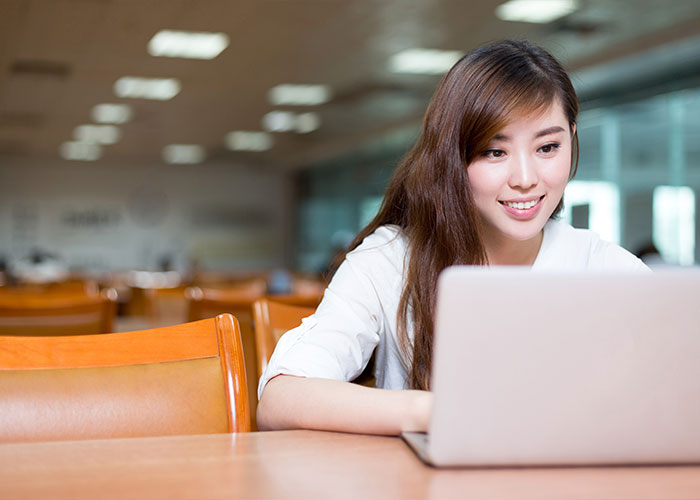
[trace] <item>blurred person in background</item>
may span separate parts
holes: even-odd
[[[33,284],[42,284],[58,282],[62,281],[68,278],[69,272],[67,265],[56,255],[47,251],[36,248],[34,248],[24,257],[14,262],[9,271],[18,282]]]

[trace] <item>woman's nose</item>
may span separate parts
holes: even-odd
[[[537,167],[534,159],[524,154],[515,157],[512,163],[509,181],[510,186],[522,189],[528,189],[537,184],[538,182],[538,176]]]

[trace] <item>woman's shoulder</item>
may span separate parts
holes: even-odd
[[[399,226],[393,225],[383,225],[370,234],[354,249],[348,255],[356,255],[371,252],[389,255],[399,253],[404,255],[407,245],[405,235]]]
[[[399,279],[403,274],[407,250],[407,244],[405,234],[398,226],[390,225],[383,225],[370,234],[355,248],[347,254],[341,267],[344,271],[353,270],[354,274],[365,274],[374,279],[386,280],[391,276]]]
[[[612,242],[602,239],[596,232],[586,229],[575,228],[565,222],[551,219],[546,225],[542,247],[536,263],[541,267],[555,267],[559,268],[607,271],[635,271],[648,270],[647,266],[639,259],[627,250]]]

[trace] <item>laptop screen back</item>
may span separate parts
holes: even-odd
[[[434,463],[446,465],[490,465],[700,462],[700,273],[694,271],[635,274],[552,274],[516,268],[479,268],[457,267],[446,270],[439,281],[436,320],[432,388],[435,396],[428,451]]]

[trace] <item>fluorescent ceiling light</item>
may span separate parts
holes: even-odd
[[[125,76],[117,80],[114,85],[114,92],[118,97],[137,98],[160,100],[169,100],[179,93],[181,86],[179,80],[172,78],[148,78]]]
[[[308,113],[303,113],[296,116],[295,128],[295,132],[304,134],[314,131],[320,127],[321,120],[318,114],[311,112],[306,112]]]
[[[270,149],[274,143],[271,135],[265,132],[253,131],[232,131],[226,135],[225,139],[226,147],[231,150],[238,151],[265,151]]]
[[[265,130],[272,132],[286,132],[294,129],[296,120],[296,114],[288,111],[272,111],[263,116],[262,125]]]
[[[201,163],[205,158],[205,150],[203,146],[192,144],[172,144],[163,148],[162,155],[165,162],[172,164],[194,164]]]
[[[121,134],[119,128],[113,125],[82,125],[74,128],[74,139],[79,142],[107,145],[114,144],[119,141]]]
[[[332,98],[330,87],[326,85],[317,85],[305,84],[301,85],[295,84],[281,84],[270,89],[268,96],[269,102],[274,105],[295,105],[308,106],[319,105],[327,102]]]
[[[498,6],[495,11],[497,17],[506,21],[515,21],[535,23],[548,23],[571,13],[578,9],[578,0],[511,0]]]
[[[153,56],[166,57],[175,57],[197,59],[212,59],[220,54],[229,45],[229,37],[223,33],[217,33],[167,30],[161,30],[148,42],[148,53]]]
[[[441,74],[447,72],[464,54],[459,51],[450,51],[431,49],[414,48],[405,50],[392,56],[389,62],[389,67],[392,72],[399,73],[426,74]]]
[[[91,113],[93,120],[97,123],[105,123],[120,124],[128,122],[132,116],[132,111],[131,107],[125,104],[112,104],[107,103],[103,104],[99,104],[93,107]]]
[[[60,155],[67,160],[90,161],[94,161],[100,158],[101,154],[101,148],[98,144],[81,142],[77,141],[73,141],[71,142],[64,142],[59,149]]]
[[[310,112],[297,114],[289,111],[277,111],[268,112],[263,118],[262,125],[265,130],[272,132],[285,132],[294,131],[298,133],[309,133],[319,128],[320,124],[320,118],[317,113]]]

